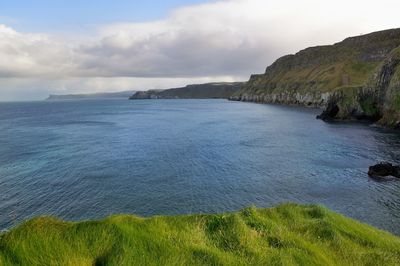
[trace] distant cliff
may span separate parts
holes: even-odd
[[[137,99],[202,99],[219,98],[223,98],[227,99],[239,90],[244,83],[238,82],[233,83],[211,83],[203,84],[189,85],[185,87],[169,89],[165,90],[158,90],[140,91],[131,96],[130,99],[134,100]]]
[[[68,100],[87,99],[95,99],[116,98],[126,98],[130,97],[133,93],[136,93],[133,91],[124,91],[120,92],[101,93],[87,94],[78,94],[58,95],[51,95],[45,100]]]
[[[393,29],[355,37],[348,38],[341,42],[331,45],[307,48],[295,54],[282,57],[267,68],[264,74],[251,76],[250,80],[236,93],[232,96],[231,100],[323,107],[327,107],[326,112],[319,117],[325,120],[334,119],[368,119],[386,126],[395,127],[400,126],[400,29]]]

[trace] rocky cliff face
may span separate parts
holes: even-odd
[[[378,122],[383,125],[387,125],[396,128],[400,128],[400,47],[392,52],[382,65],[375,79],[376,81],[376,90],[378,97],[378,106],[381,118]]]
[[[321,119],[367,119],[375,121],[379,120],[382,125],[394,126],[400,118],[397,113],[400,109],[400,70],[399,66],[400,42],[400,29],[393,29],[345,39],[341,42],[333,45],[313,47],[301,51],[294,55],[283,56],[267,68],[264,74],[251,76],[250,80],[236,93],[232,96],[231,100],[247,101],[321,107],[330,107],[321,115]]]
[[[400,46],[391,52],[387,56],[374,71],[363,86],[351,88],[341,88],[333,92],[328,101],[327,109],[318,117],[324,120],[341,119],[367,119],[373,122],[393,128],[400,128]]]
[[[231,100],[244,101],[263,103],[273,103],[291,105],[299,105],[316,107],[317,106],[324,106],[327,102],[331,95],[329,92],[314,91],[306,92],[298,92],[295,90],[289,90],[285,91],[269,93],[263,93],[259,94],[255,93],[244,93],[239,96],[237,95],[230,97]]]

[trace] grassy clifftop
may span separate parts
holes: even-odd
[[[400,45],[400,29],[393,29],[345,39],[344,41],[331,45],[313,47],[305,49],[293,55],[289,55],[282,57],[267,68],[265,73],[260,75],[253,75],[250,80],[237,95],[239,96],[243,94],[250,93],[260,94],[265,93],[278,93],[284,91],[295,90],[299,90],[327,92],[331,91],[342,86],[357,86],[364,85],[370,76],[391,51]]]
[[[287,204],[271,209],[248,208],[239,212],[219,215],[199,215],[168,217],[141,218],[127,215],[113,216],[101,221],[94,221],[74,223],[61,221],[53,218],[38,218],[27,222],[0,237],[0,265],[272,265],[398,265],[400,258],[400,238],[344,217],[319,206],[304,206]]]

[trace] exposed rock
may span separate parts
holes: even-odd
[[[339,112],[340,110],[336,103],[332,101],[332,102],[329,103],[326,108],[321,114],[317,116],[317,119],[320,119],[324,121],[330,121],[334,119]]]
[[[361,119],[368,120],[372,122],[376,122],[381,125],[397,129],[400,124],[400,46],[391,52],[387,57],[376,69],[367,82],[363,86],[356,88],[341,88],[335,93],[335,97],[330,97],[328,105],[337,105],[340,110],[334,118],[337,119]]]
[[[307,92],[303,93],[301,92],[292,91],[288,92],[273,93],[269,94],[267,93],[258,95],[252,94],[244,94],[240,96],[235,95],[229,98],[231,100],[242,101],[264,103],[271,103],[291,105],[299,105],[311,107],[318,107],[325,106],[329,98],[330,93],[311,92]]]
[[[379,124],[387,126],[394,128],[398,128],[400,124],[400,47],[392,52],[384,62],[378,72],[375,79],[373,81],[376,85],[376,91],[379,98],[379,108],[383,117],[378,121]]]
[[[372,177],[383,177],[392,176],[400,178],[400,166],[395,166],[390,163],[387,162],[383,162],[376,165],[369,167],[368,175]]]
[[[377,122],[381,117],[381,113],[378,106],[379,104],[378,97],[375,92],[375,91],[361,87],[345,87],[336,90],[329,99],[325,109],[317,118],[325,121],[340,120],[363,120],[371,122]]]

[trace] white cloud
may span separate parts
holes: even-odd
[[[130,80],[129,86],[135,86],[132,78],[141,79],[147,78],[149,84],[158,84],[157,80],[174,80],[181,79],[189,82],[198,79],[214,80],[221,77],[228,79],[246,79],[251,73],[262,72],[266,66],[282,55],[313,45],[337,42],[349,36],[400,26],[397,12],[400,8],[400,2],[396,0],[382,0],[378,5],[376,1],[340,0],[335,1],[305,0],[300,1],[284,0],[276,1],[266,0],[227,0],[204,4],[189,6],[177,9],[163,20],[144,23],[119,23],[103,26],[89,36],[74,39],[57,37],[51,34],[39,34],[21,33],[0,24],[0,78],[32,78],[44,80],[54,79],[65,80],[81,80],[80,84],[74,83],[75,88],[94,91],[84,81],[92,80],[93,85],[102,83],[101,88],[115,87],[115,80]],[[0,98],[4,89],[0,88]]]
[[[43,76],[62,76],[67,75],[79,67],[74,60],[74,54],[72,48],[59,42],[44,34],[22,34],[4,25],[0,25],[0,77],[20,77]]]

